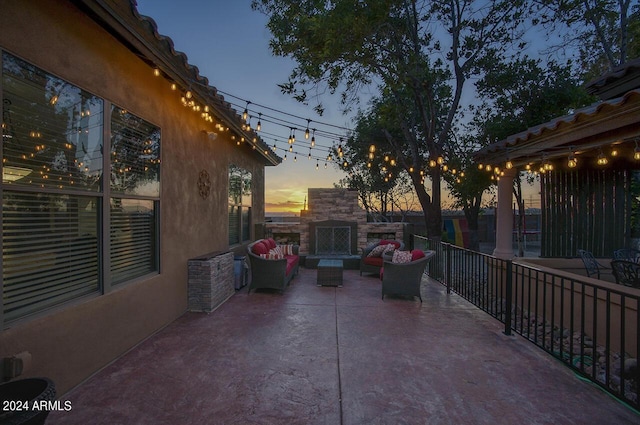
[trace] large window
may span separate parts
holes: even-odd
[[[229,244],[234,245],[250,239],[251,213],[251,206],[252,198],[251,191],[252,177],[250,172],[232,164],[229,169],[229,211]]]
[[[0,316],[5,323],[87,294],[109,291],[112,285],[158,270],[157,251],[157,214],[159,198],[159,166],[160,132],[158,128],[77,87],[7,53],[2,51],[0,88],[2,93],[2,182],[0,188],[2,199],[2,308]],[[110,137],[105,136],[107,120],[110,124]],[[106,175],[110,184],[103,186]]]
[[[120,108],[113,106],[111,117],[111,165],[110,232],[111,282],[116,284],[145,274],[157,270],[157,242],[156,238],[157,204],[159,197],[159,166],[160,132],[158,128]]]

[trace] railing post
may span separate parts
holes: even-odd
[[[506,305],[505,318],[504,322],[505,326],[504,333],[506,335],[511,335],[512,313],[513,284],[512,271],[512,259],[506,260],[506,291],[505,298]]]
[[[451,260],[451,245],[448,243],[443,243],[443,246],[445,250],[446,256],[446,273],[445,271],[446,280],[447,294],[451,294],[451,271],[452,267]]]

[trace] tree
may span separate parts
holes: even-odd
[[[373,84],[383,88],[382,95],[388,119],[393,116],[396,131],[385,132],[385,146],[397,162],[409,175],[424,213],[428,236],[440,239],[442,226],[441,207],[441,167],[428,167],[428,163],[447,156],[452,130],[459,114],[464,90],[469,79],[483,74],[482,65],[507,54],[510,46],[520,39],[519,29],[524,20],[526,2],[518,0],[489,0],[481,2],[470,0],[373,0],[369,1],[349,0],[322,1],[314,0],[253,0],[252,7],[269,15],[268,27],[272,35],[270,46],[275,55],[292,57],[297,64],[283,90],[302,102],[309,102],[310,94],[327,88],[332,92],[340,92],[345,106],[357,97],[360,88]],[[425,173],[431,179],[431,194],[424,185]],[[318,102],[316,109],[321,113],[323,105]]]
[[[559,46],[564,50],[577,51],[579,60],[578,64],[585,81],[594,78],[624,63],[629,59],[637,57],[640,52],[640,6],[637,0],[537,0],[538,12],[533,22],[543,24],[550,32],[559,32],[561,41]]]
[[[444,174],[444,178],[454,199],[453,208],[459,208],[463,210],[468,225],[469,235],[469,249],[478,251],[480,247],[478,232],[479,216],[481,211],[483,196],[486,191],[492,187],[491,175],[483,169],[479,170],[472,157],[469,153],[478,149],[482,145],[473,131],[469,131],[460,138],[452,149],[453,157],[448,164],[449,172]]]

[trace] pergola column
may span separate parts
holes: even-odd
[[[513,196],[513,181],[517,173],[517,169],[506,169],[503,176],[501,176],[498,182],[497,217],[496,232],[496,246],[493,252],[493,256],[503,259],[510,259],[514,256],[512,243],[513,221],[513,212],[512,208]]]

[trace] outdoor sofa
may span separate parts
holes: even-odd
[[[250,244],[247,249],[250,263],[251,275],[251,282],[247,291],[250,293],[252,289],[265,288],[275,289],[283,292],[293,277],[298,273],[299,261],[299,246],[291,244],[289,245],[279,245],[271,238],[258,240]]]
[[[380,270],[383,266],[383,255],[391,251],[390,247],[385,250],[384,248],[392,245],[394,250],[400,250],[404,248],[404,244],[402,241],[392,240],[381,240],[362,249],[360,263],[360,276],[364,273],[372,273],[379,274]]]

